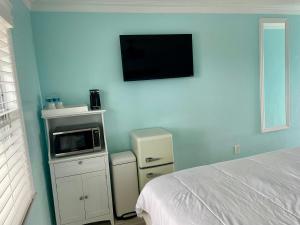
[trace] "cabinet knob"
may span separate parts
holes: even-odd
[[[84,200],[84,197],[82,195],[79,199],[80,201]]]
[[[87,195],[83,197],[86,199],[88,199],[88,195]]]
[[[78,161],[78,163],[80,166],[83,162],[82,161]]]

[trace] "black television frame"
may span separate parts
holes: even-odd
[[[147,34],[143,34],[141,35],[120,35],[120,41],[121,57],[122,65],[123,79],[125,82],[130,81],[152,80],[157,79],[163,79],[176,78],[193,77],[194,75],[194,66],[193,47],[193,41],[192,34],[153,34],[145,35]],[[125,57],[123,51],[122,39],[125,38],[132,37],[130,38],[139,37],[145,37],[149,38],[154,37],[160,37],[167,36],[183,36],[190,37],[190,48],[191,56],[190,54],[191,62],[191,69],[190,74],[182,74],[176,75],[175,73],[171,75],[162,75],[158,76],[157,74],[150,75],[145,75],[139,78],[130,78],[126,77],[124,67],[126,66],[124,65]]]

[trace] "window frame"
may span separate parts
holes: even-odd
[[[9,50],[9,55],[11,62],[12,75],[14,80],[15,92],[16,97],[17,111],[20,122],[21,128],[20,126],[20,130],[22,133],[23,144],[22,146],[24,149],[24,154],[26,158],[27,164],[28,175],[30,184],[29,183],[30,188],[29,191],[30,196],[30,200],[23,215],[22,214],[22,219],[20,221],[20,225],[24,223],[29,212],[36,195],[36,192],[33,179],[32,167],[30,157],[29,150],[29,146],[28,142],[24,116],[23,112],[22,101],[20,92],[20,88],[17,70],[16,63],[15,54],[14,50],[12,34],[13,24],[9,21],[7,21],[1,14],[1,10],[0,12],[0,22],[4,21],[6,29],[7,35],[7,46]],[[0,2],[0,7],[3,3]],[[14,207],[15,205],[15,200],[14,202]],[[11,184],[11,179],[10,182]]]

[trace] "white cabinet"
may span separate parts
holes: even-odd
[[[73,222],[82,221],[85,219],[85,211],[83,197],[82,180],[81,175],[77,175],[77,176],[68,177],[64,178],[60,178],[56,180],[57,191],[57,195],[59,206],[59,212],[60,216],[61,224],[65,224]]]
[[[85,174],[67,177],[56,179],[56,187],[57,195],[59,212],[61,224],[67,224],[73,222],[79,222],[103,216],[109,214],[109,208],[108,191],[105,171],[99,171]]]
[[[80,225],[102,221],[109,221],[114,225],[114,219],[112,202],[111,185],[105,132],[104,123],[104,114],[105,110],[95,110],[93,111],[79,112],[61,115],[52,114],[47,115],[43,114],[43,118],[45,122],[48,151],[49,163],[51,175],[51,180],[55,210],[56,221],[56,225]],[[101,140],[103,149],[101,151],[77,155],[67,156],[56,159],[54,152],[54,146],[52,140],[51,132],[57,128],[62,126],[66,127],[75,125],[80,126],[85,124],[97,124],[102,132]]]
[[[56,216],[58,225],[71,224],[71,225],[84,224],[97,221],[108,220],[113,224],[113,219],[111,195],[107,153],[102,155],[93,155],[89,158],[77,156],[77,159],[71,158],[51,161],[50,165],[52,178],[53,188],[54,201],[56,206]],[[71,165],[72,171],[67,167]],[[64,173],[65,177],[61,177]]]

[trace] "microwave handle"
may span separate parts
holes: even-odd
[[[86,128],[88,129],[84,129],[69,131],[55,132],[52,133],[53,136],[65,134],[74,133],[82,132],[87,131],[91,131],[94,129],[92,128]]]
[[[92,132],[92,136],[93,146],[96,147],[101,147],[101,141],[100,130],[98,129],[94,129],[93,127]],[[97,135],[97,137],[99,141],[98,145],[99,144],[100,145],[95,146],[95,135]],[[95,131],[99,131],[96,133],[95,132]]]

